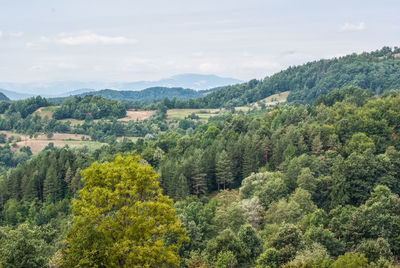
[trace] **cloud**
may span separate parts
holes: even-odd
[[[94,33],[83,33],[85,34],[71,35],[64,35],[54,41],[57,43],[65,45],[100,45],[98,44],[105,45],[122,45],[133,44],[137,43],[137,39],[129,38],[122,36],[115,36],[115,37],[96,34]]]
[[[2,31],[1,30],[0,33],[0,39],[3,35]]]
[[[364,22],[354,23],[349,23],[347,22],[341,26],[340,30],[343,31],[360,31],[366,29],[366,26]]]
[[[23,32],[11,32],[10,31],[9,36],[14,37],[22,37],[23,36]]]
[[[24,45],[28,48],[35,48],[39,47],[44,44],[55,44],[71,46],[88,45],[125,45],[138,43],[136,39],[120,36],[108,36],[87,32],[84,33],[76,34],[74,35],[62,33],[57,36],[52,38],[44,36],[40,37],[39,40],[28,42]]]
[[[267,60],[263,60],[255,59],[256,60],[251,60],[243,62],[242,65],[244,67],[250,69],[275,69],[280,67],[280,64],[277,62]]]

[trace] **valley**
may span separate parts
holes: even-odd
[[[178,267],[236,267],[348,267],[398,267],[399,258],[400,159],[400,76],[394,66],[400,66],[399,49],[382,50],[330,60],[322,71],[319,67],[323,60],[289,68],[267,78],[223,87],[198,97],[187,99],[168,98],[139,102],[125,102],[100,95],[73,96],[66,99],[53,100],[38,96],[16,101],[0,100],[0,261],[11,268],[17,254],[26,263],[36,262],[32,267],[79,267],[82,259],[95,266],[101,263],[114,268],[114,258],[136,264],[125,266]],[[355,70],[355,61],[369,65],[345,76],[340,72],[340,68]],[[119,256],[120,245],[128,245],[133,249]],[[161,260],[147,253],[159,250],[158,254],[169,258]],[[386,72],[389,81],[382,82],[382,72]],[[359,87],[368,79],[370,87]],[[99,253],[94,260],[91,251]],[[136,260],[139,251],[145,255]],[[374,69],[379,60],[381,69]],[[173,246],[164,245],[165,240]]]

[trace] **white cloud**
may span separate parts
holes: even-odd
[[[63,34],[60,38],[53,40],[57,43],[67,45],[95,45],[99,44],[104,45],[120,45],[133,44],[137,43],[137,39],[129,38],[122,36],[115,36],[115,37],[96,34],[94,33],[83,33],[85,34],[71,35],[67,35]]]
[[[94,33],[85,32],[85,33],[76,34],[74,35],[62,33],[57,36],[58,37],[52,38],[43,36],[38,40],[26,43],[25,46],[28,48],[35,48],[39,47],[44,44],[56,44],[72,46],[85,45],[125,45],[138,43],[136,39],[120,36],[107,36]]]
[[[219,63],[215,62],[204,62],[198,65],[198,70],[202,71],[200,72],[213,73],[217,73],[222,71],[223,69],[221,65]]]
[[[280,67],[280,64],[276,62],[267,60],[261,60],[255,59],[257,60],[252,60],[246,61],[242,63],[242,66],[249,69],[275,69]]]
[[[9,36],[14,37],[22,37],[23,36],[23,32],[11,32],[10,31]]]
[[[3,34],[0,30],[0,39],[3,35]]]
[[[349,23],[347,22],[341,26],[340,30],[343,31],[360,31],[366,29],[366,26],[364,22],[354,23]]]

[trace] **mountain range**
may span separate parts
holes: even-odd
[[[189,88],[195,90],[203,90],[240,83],[243,81],[233,78],[222,77],[215,75],[193,74],[187,73],[189,74],[182,74],[155,81],[118,82],[91,82],[69,81],[43,82],[21,83],[16,83],[0,82],[0,91],[13,100],[22,99],[41,94],[39,95],[46,97],[65,97],[73,95],[78,95],[87,92],[91,92],[104,89],[122,90],[129,91],[136,91],[154,87],[172,87]]]

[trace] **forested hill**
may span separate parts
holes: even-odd
[[[113,261],[114,247],[125,241],[152,252],[153,248],[174,249],[176,265],[167,267],[327,267],[395,267],[400,257],[400,126],[400,91],[390,91],[380,96],[371,96],[370,92],[354,87],[334,90],[311,105],[289,105],[267,110],[255,110],[249,113],[226,114],[192,126],[191,131],[184,131],[183,124],[173,124],[176,128],[134,142],[127,139],[94,150],[65,147],[61,149],[50,146],[27,161],[30,155],[28,148],[14,154],[7,143],[0,154],[0,165],[9,161],[14,168],[0,174],[0,259],[4,267],[56,267],[49,264],[69,261],[73,264],[60,267],[77,267],[86,259],[89,267],[116,267]],[[185,227],[187,238],[180,247],[158,246],[147,249],[159,231],[168,230],[168,241],[179,241],[176,236],[183,233],[169,227]],[[19,108],[30,111],[47,104],[40,97],[9,104],[8,113]],[[175,212],[179,216],[180,224],[175,221],[168,225],[150,225],[171,215]],[[174,211],[159,200],[172,201],[161,195],[152,193],[161,186],[164,194],[174,199]],[[81,210],[72,223],[71,201],[75,197],[72,208]],[[154,182],[158,176],[146,162],[159,173],[159,184]],[[26,265],[14,266],[16,258]],[[104,105],[112,107],[114,101],[108,100]],[[92,214],[99,218],[98,223],[91,219]],[[142,158],[131,158],[131,154],[139,154]],[[150,254],[144,255],[148,259],[157,259]],[[92,258],[94,252],[104,258]],[[77,99],[75,104],[87,103]],[[161,263],[150,267],[164,267]]]
[[[380,93],[387,90],[400,88],[400,48],[393,48],[385,47],[381,49],[370,53],[353,54],[342,57],[330,59],[324,59],[289,68],[273,75],[262,80],[254,80],[244,83],[225,87],[202,98],[183,103],[178,104],[183,107],[207,107],[212,108],[221,107],[240,106],[257,101],[276,93],[290,90],[291,92],[288,98],[288,102],[307,103],[312,103],[320,95],[326,94],[336,88],[340,88],[353,85],[358,86],[364,89],[372,89],[373,92]]]
[[[4,94],[0,92],[0,101],[10,101],[10,99]]]
[[[153,103],[159,102],[165,98],[173,99],[186,100],[194,98],[199,98],[203,97],[208,93],[215,91],[220,88],[215,88],[207,90],[198,91],[190,89],[186,89],[178,87],[168,88],[170,87],[153,87],[138,91],[134,91],[130,90],[123,91],[108,89],[104,89],[99,91],[95,91],[87,92],[77,95],[78,96],[83,97],[89,95],[98,95],[102,96],[107,99],[123,101],[124,102],[132,102],[144,104]],[[58,98],[56,99],[51,99],[56,103],[60,103],[68,98]]]

